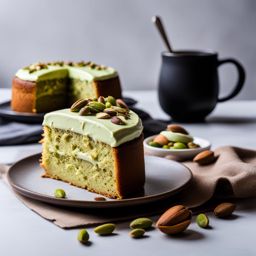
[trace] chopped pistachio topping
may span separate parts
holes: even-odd
[[[52,61],[54,62],[40,63],[42,62],[32,64],[22,69],[29,70],[29,73],[32,73],[39,70],[48,68],[48,66],[65,66],[63,65],[78,67],[86,67],[86,66],[92,69],[99,70],[106,70],[107,68],[107,67],[103,65],[99,65],[90,61],[85,62],[85,61],[74,62],[68,61],[70,62],[58,61]]]

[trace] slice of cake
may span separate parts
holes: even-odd
[[[41,165],[45,170],[45,176],[61,180],[71,184],[106,196],[112,198],[123,198],[142,193],[145,180],[142,125],[141,121],[136,113],[128,109],[123,101],[110,96],[105,98],[100,96],[98,100],[79,100],[73,104],[71,108],[51,112],[45,115],[43,125],[44,131],[42,161]]]
[[[11,104],[12,110],[20,112],[32,112],[36,113],[47,112],[67,107],[71,103],[81,98],[98,98],[100,95],[105,96],[112,95],[117,98],[121,98],[121,88],[118,73],[113,68],[100,65],[90,62],[71,62],[67,63],[61,62],[52,62],[47,64],[41,63],[33,64],[27,67],[18,70],[13,80],[12,87],[12,100]]]

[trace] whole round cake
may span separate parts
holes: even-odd
[[[11,106],[12,110],[19,112],[42,113],[64,108],[78,99],[83,98],[97,98],[100,96],[106,96],[111,95],[117,98],[121,98],[121,87],[119,77],[117,71],[111,67],[107,67],[102,65],[98,65],[92,62],[70,62],[56,61],[58,62],[37,63],[18,70],[12,82],[12,97]]]

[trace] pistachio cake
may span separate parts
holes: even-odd
[[[71,62],[67,63],[61,62],[52,62],[48,63],[37,63],[21,69],[16,74],[12,83],[12,99],[11,104],[12,110],[19,112],[30,112],[38,113],[47,112],[59,109],[66,108],[71,103],[81,98],[95,98],[95,97],[112,95],[117,98],[121,98],[121,87],[117,71],[115,69],[101,65],[98,65],[92,62]]]
[[[71,108],[59,110],[46,114],[43,121],[44,137],[42,142],[43,146],[43,150],[41,164],[45,171],[45,177],[48,177],[61,180],[96,193],[112,198],[125,198],[142,192],[145,180],[142,125],[141,121],[137,114],[130,110],[128,108],[122,100],[110,96],[108,97],[99,97],[98,100],[79,100],[73,104]]]

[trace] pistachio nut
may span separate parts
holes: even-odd
[[[106,99],[106,101],[110,103],[111,105],[115,106],[116,104],[116,99],[112,96],[108,96]]]
[[[121,107],[122,108],[128,109],[128,107],[125,102],[121,99],[116,99],[116,102],[117,106]]]
[[[88,107],[90,111],[90,113],[95,114],[101,112],[100,110],[91,106],[88,106]]]
[[[110,108],[112,106],[110,102],[106,102],[105,104],[106,108]]]
[[[78,100],[72,104],[71,109],[70,107],[71,112],[77,112],[82,108],[87,105],[88,101],[87,99],[80,99]]]
[[[66,194],[64,190],[62,189],[56,189],[54,193],[55,198],[65,198],[66,196]]]
[[[167,126],[167,131],[170,131],[175,133],[179,133],[187,135],[189,134],[186,129],[179,125],[175,124],[171,124]]]
[[[156,136],[153,141],[163,146],[163,145],[167,145],[169,142],[169,140],[164,136],[160,134]]]
[[[169,142],[168,145],[170,147],[172,147],[174,144],[174,142]]]
[[[89,102],[88,105],[90,107],[97,110],[98,111],[103,111],[105,108],[105,104],[101,103],[102,102],[93,101],[91,102]]]
[[[112,233],[114,232],[112,231],[114,231],[116,227],[115,224],[110,223],[106,223],[108,224],[105,224],[98,226],[94,229],[94,232],[100,235],[108,235]]]
[[[190,142],[187,144],[188,148],[192,149],[201,147],[199,145],[193,142]]]
[[[103,112],[98,113],[96,114],[96,118],[101,119],[109,119],[112,117],[108,114]]]
[[[236,205],[232,203],[223,203],[219,204],[214,210],[214,213],[216,217],[220,218],[224,218],[228,217],[232,214],[236,207]]]
[[[192,215],[190,210],[184,206],[182,205],[178,205],[173,207],[172,207],[165,212],[158,220],[156,225],[159,230],[166,234],[170,235],[177,234],[182,232],[188,227],[191,222],[191,217]]]
[[[189,135],[179,133],[175,133],[170,131],[163,131],[159,134],[161,134],[166,137],[169,141],[177,142],[188,143],[192,141],[193,141],[193,137]]]
[[[122,108],[117,106],[112,106],[111,108],[115,111],[119,113],[124,114],[128,112],[127,109]]]
[[[86,229],[81,229],[78,233],[77,240],[78,238],[78,241],[84,244],[86,244],[89,240],[89,234]]]
[[[123,120],[116,116],[114,116],[111,118],[111,122],[117,125],[125,125],[125,122]]]
[[[98,101],[99,102],[105,104],[105,98],[103,96],[99,96]]]
[[[214,152],[210,150],[206,150],[204,151],[203,151],[198,154],[194,157],[193,162],[195,162],[199,164],[200,165],[205,165],[210,164],[216,160],[215,155],[214,157]]]
[[[118,113],[111,108],[107,108],[103,110],[105,111],[104,112],[110,115],[111,116],[116,116],[117,114]]]
[[[82,108],[81,108],[79,112],[79,115],[84,116],[91,114],[90,113],[90,107],[86,106]]]
[[[186,144],[179,142],[175,142],[172,147],[174,149],[186,149],[187,148]]]
[[[146,230],[144,229],[148,229],[152,227],[153,221],[151,219],[143,217],[144,218],[138,218],[134,220],[130,223],[130,228],[134,229],[138,228]]]
[[[161,147],[161,145],[156,142],[152,141],[150,141],[149,144],[150,146],[155,147]]]
[[[206,214],[202,213],[198,215],[197,214],[196,221],[197,225],[202,228],[207,228],[209,225],[209,219]]]
[[[140,228],[136,228],[132,230],[131,230],[129,234],[132,238],[140,238],[144,235],[145,231],[144,229]]]

